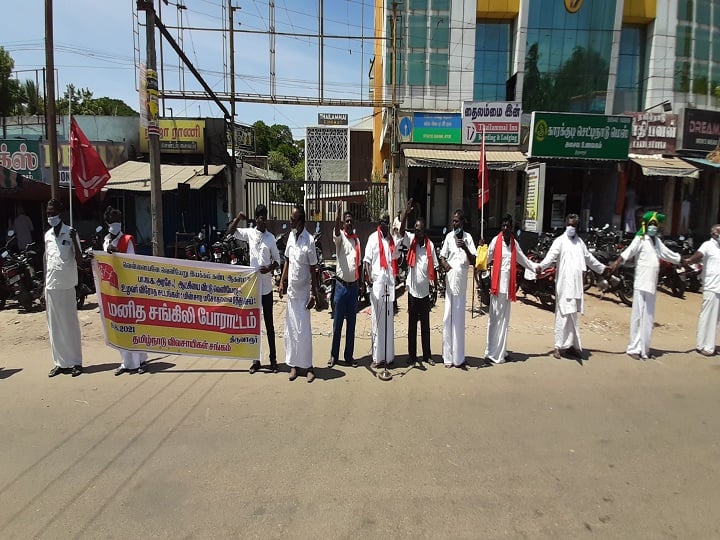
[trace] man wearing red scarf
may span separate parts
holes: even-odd
[[[501,231],[495,238],[490,241],[488,249],[488,262],[492,264],[491,277],[489,320],[487,330],[487,344],[484,356],[486,360],[496,363],[503,363],[507,357],[507,336],[509,324],[511,303],[516,300],[516,275],[517,263],[529,270],[536,272],[538,266],[527,258],[520,247],[513,233],[513,218],[508,214],[503,218]]]
[[[430,307],[430,283],[437,287],[435,268],[439,265],[435,257],[434,244],[425,234],[425,222],[422,217],[418,217],[414,226],[414,233],[406,232],[407,215],[413,210],[413,199],[410,198],[407,208],[401,219],[401,225],[399,231],[402,239],[399,243],[408,247],[407,259],[408,265],[408,273],[406,283],[408,295],[409,326],[408,333],[408,365],[414,365],[417,360],[417,325],[420,321],[423,360],[429,364],[434,365],[430,347],[430,327],[429,323]]]
[[[370,234],[367,242],[363,261],[365,265],[365,278],[369,287],[372,310],[372,320],[373,354],[372,367],[376,368],[394,362],[394,328],[393,319],[394,313],[392,305],[395,298],[395,277],[397,273],[397,259],[399,255],[399,251],[395,249],[395,240],[389,232],[390,219],[388,211],[384,211],[380,217],[377,231]]]
[[[330,359],[327,367],[333,367],[338,359],[343,322],[347,320],[344,360],[347,365],[357,367],[358,363],[354,358],[354,347],[355,331],[358,301],[361,258],[360,253],[360,242],[354,231],[352,214],[348,211],[341,213],[342,201],[338,201],[336,219],[333,237],[336,250],[336,278],[334,295],[333,322],[333,334]],[[341,215],[345,220],[341,224]]]

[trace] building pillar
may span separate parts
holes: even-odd
[[[451,215],[456,209],[463,209],[463,169],[453,169],[448,172],[450,172],[450,211]]]
[[[502,213],[503,217],[506,214],[513,216],[513,220],[516,221],[516,209],[515,205],[518,175],[517,171],[504,172],[501,178],[505,181],[506,190],[505,188],[505,198],[506,200],[505,209]]]
[[[666,219],[664,226],[665,231],[669,232],[672,231],[672,223],[674,203],[675,183],[677,178],[673,177],[668,177],[665,182],[664,190],[663,209]]]

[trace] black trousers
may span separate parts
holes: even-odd
[[[273,293],[271,292],[261,296],[262,308],[269,348],[269,358],[271,363],[276,363],[276,357],[275,334],[273,318]]]
[[[408,331],[408,346],[409,360],[417,360],[417,323],[420,322],[423,360],[427,361],[431,358],[430,343],[430,327],[429,323],[430,307],[430,297],[417,298],[408,293],[409,328]]]

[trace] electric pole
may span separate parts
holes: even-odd
[[[155,28],[156,16],[152,0],[137,0],[137,10],[146,12],[146,43],[147,47],[146,60],[147,66],[148,124],[147,128],[150,160],[151,212],[153,255],[160,257],[164,256],[163,216],[160,163],[160,140],[158,90],[158,80],[155,43]]]
[[[45,44],[46,66],[45,74],[46,78],[46,97],[45,101],[46,113],[46,129],[49,142],[50,163],[51,171],[51,197],[55,199],[59,197],[59,179],[57,133],[56,118],[55,74],[54,61],[53,13],[53,5],[52,0],[45,0]],[[69,190],[69,196],[72,196],[72,190]]]
[[[228,205],[229,221],[235,217],[237,211],[235,207],[236,191],[235,179],[236,175],[236,152],[235,105],[235,73],[234,50],[234,22],[233,13],[235,9],[232,5],[232,0],[228,0],[229,23],[230,73],[230,127],[231,149],[230,176],[228,187]]]
[[[390,164],[391,166],[388,184],[389,198],[389,209],[391,220],[396,212],[395,205],[396,207],[395,192],[396,187],[395,168],[397,149],[396,121],[397,119],[397,101],[396,90],[397,66],[396,62],[397,54],[397,38],[396,34],[397,28],[397,10],[398,2],[393,0],[392,7],[393,12],[392,23],[391,78],[391,94],[392,106],[390,122],[391,126]]]

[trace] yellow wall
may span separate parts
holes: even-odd
[[[477,19],[512,19],[516,18],[519,12],[519,8],[520,0],[477,0]]]
[[[656,17],[656,6],[657,0],[625,0],[623,14],[623,23],[638,24],[646,24],[652,22]]]

